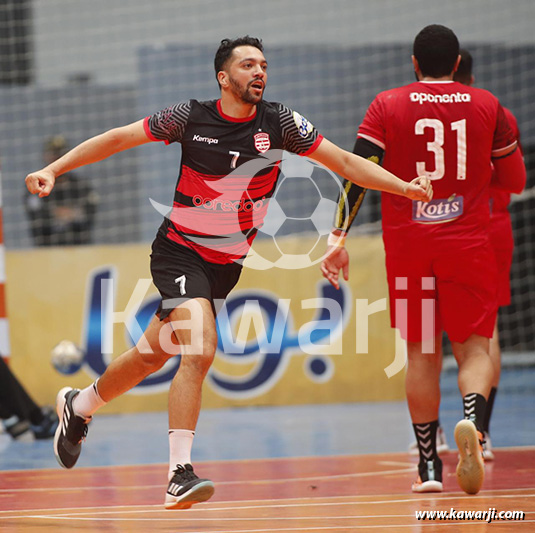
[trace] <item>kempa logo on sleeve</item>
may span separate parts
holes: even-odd
[[[219,140],[215,138],[205,137],[195,134],[192,139],[193,141],[202,142],[209,144],[218,144]]]
[[[471,102],[471,95],[468,93],[461,93],[459,92],[451,94],[441,94],[437,95],[425,93],[411,92],[410,97],[411,102],[417,102],[421,105],[426,102],[433,103],[452,103]]]

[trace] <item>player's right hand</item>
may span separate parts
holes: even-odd
[[[37,194],[40,198],[48,196],[53,188],[55,183],[55,175],[49,170],[45,168],[36,172],[30,173],[25,179],[25,181],[27,188],[31,194]]]
[[[429,202],[433,197],[433,190],[432,183],[430,179],[426,177],[419,177],[414,179],[409,183],[407,185],[405,191],[405,196],[412,200],[417,200],[425,202]]]

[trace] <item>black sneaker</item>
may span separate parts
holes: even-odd
[[[418,468],[419,475],[416,481],[412,486],[412,491],[417,493],[436,492],[442,492],[443,488],[442,479],[442,462],[438,457],[437,459],[428,461],[420,462]]]
[[[91,418],[85,419],[75,414],[72,405],[73,399],[79,394],[80,390],[66,387],[58,392],[56,406],[56,411],[60,421],[55,433],[54,442],[54,450],[57,461],[64,468],[70,469],[75,465],[81,452],[81,444],[87,435],[88,427]]]
[[[41,410],[43,414],[43,420],[38,424],[31,424],[31,429],[34,435],[35,439],[48,439],[54,437],[56,429],[57,429],[59,422],[58,416],[52,408],[48,407],[43,407]]]
[[[182,465],[178,464],[173,476],[169,483],[165,500],[165,509],[188,509],[194,504],[205,501],[211,498],[215,490],[213,482],[207,479],[199,479],[195,473],[191,464]]]

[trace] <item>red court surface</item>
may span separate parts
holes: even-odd
[[[409,488],[416,475],[415,459],[403,454],[294,458],[198,463],[195,471],[202,477],[208,477],[216,483],[216,492],[211,501],[180,511],[168,511],[163,508],[167,465],[149,465],[81,468],[68,471],[57,469],[0,472],[0,532],[117,532],[236,533],[299,532],[402,531],[472,532],[535,531],[535,448],[496,450],[496,462],[486,464],[486,477],[483,491],[471,497],[460,491],[455,480],[456,452],[444,456],[444,492],[437,494],[412,494]],[[415,511],[449,511],[457,511],[524,511],[524,521],[492,521],[456,519],[444,521],[417,521]]]

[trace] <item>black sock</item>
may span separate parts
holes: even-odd
[[[484,432],[489,433],[490,421],[492,414],[495,398],[497,391],[497,387],[492,387],[488,398],[487,403],[483,425]]]
[[[471,420],[479,431],[483,433],[483,423],[486,411],[487,401],[481,394],[476,393],[472,393],[467,395],[463,398],[464,414],[465,419]]]
[[[413,424],[413,428],[415,433],[419,451],[419,462],[421,463],[437,459],[438,457],[436,447],[436,439],[438,424],[438,420],[437,420],[423,424]]]

